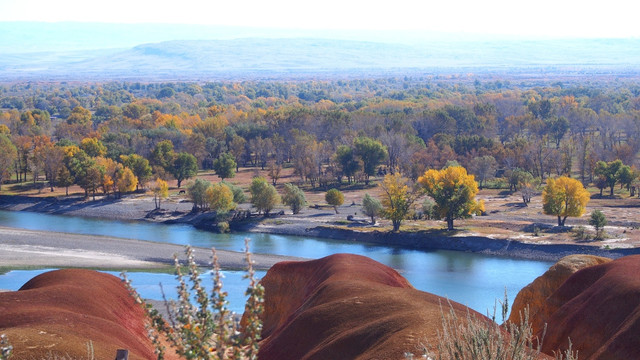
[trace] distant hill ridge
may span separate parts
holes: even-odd
[[[246,37],[246,38],[214,40],[174,40],[141,44],[122,48],[105,48],[104,44],[96,44],[96,50],[59,46],[65,51],[39,51],[28,45],[22,52],[15,48],[0,58],[0,80],[42,80],[127,79],[169,80],[199,80],[334,76],[400,75],[404,74],[453,72],[502,73],[521,71],[544,73],[574,72],[579,74],[585,71],[608,74],[638,73],[640,61],[640,39],[583,39],[561,40],[442,40],[433,39],[411,44],[380,42],[364,40],[283,37],[279,38]],[[0,50],[8,46],[0,40]],[[89,46],[84,38],[81,46]]]

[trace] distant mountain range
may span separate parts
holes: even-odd
[[[0,80],[97,80],[120,79],[158,80],[270,79],[275,78],[352,77],[411,74],[472,73],[584,74],[637,75],[640,71],[640,39],[591,39],[545,40],[489,39],[444,37],[401,39],[394,43],[391,38],[380,37],[380,41],[353,39],[343,33],[342,39],[297,37],[289,36],[276,38],[260,37],[232,38],[234,31],[216,32],[210,28],[202,28],[200,33],[194,33],[173,25],[162,27],[163,31],[136,33],[127,38],[125,31],[138,28],[109,27],[105,24],[93,26],[77,24],[60,25],[36,23],[0,23],[0,52]],[[21,26],[28,29],[43,27],[49,29],[39,35],[31,31],[19,32]],[[226,38],[201,40],[187,39],[197,36]],[[243,32],[236,29],[237,34],[252,34],[260,31],[248,29]],[[135,44],[139,41],[171,39],[167,41]],[[83,31],[83,25],[92,31]]]

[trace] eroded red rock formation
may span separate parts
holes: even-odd
[[[272,267],[262,280],[266,293],[263,338],[259,354],[260,360],[345,359],[403,359],[403,353],[407,351],[420,354],[420,345],[428,341],[434,346],[437,331],[441,328],[441,306],[448,312],[447,300],[435,295],[416,290],[400,275],[393,269],[363,256],[338,254],[317,260],[301,262],[281,262]],[[455,312],[465,319],[468,308],[452,302]],[[468,310],[476,316],[484,318],[481,314]]]
[[[522,289],[515,298],[510,316],[508,320],[514,323],[519,323],[521,314],[523,314],[527,306],[529,307],[529,317],[534,333],[541,332],[548,321],[551,314],[558,309],[550,307],[547,299],[572,275],[580,269],[612,261],[608,258],[589,255],[570,255],[561,259],[542,275],[535,279],[533,282]]]
[[[87,344],[91,341],[97,359],[114,359],[118,348],[129,349],[130,359],[156,359],[153,348],[147,337],[144,325],[144,315],[140,306],[135,303],[120,279],[111,275],[89,270],[70,269],[49,272],[35,277],[23,286],[19,291],[0,293],[0,333],[7,334],[14,349],[14,359],[39,359],[46,358],[51,354],[58,357],[87,358]]]
[[[543,344],[543,351],[549,353],[554,350],[567,347],[569,337],[582,360],[593,359],[611,360],[616,359],[640,359],[640,255],[625,257],[599,265],[584,268],[571,276],[547,299],[545,307],[555,309],[548,318],[548,328]]]

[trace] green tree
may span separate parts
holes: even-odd
[[[6,135],[0,133],[0,189],[5,180],[10,176],[10,172],[18,156],[17,149]]]
[[[334,156],[335,160],[339,166],[341,171],[342,175],[346,176],[349,183],[351,183],[356,173],[362,169],[362,161],[358,159],[355,155],[354,151],[351,147],[344,145],[339,145]]]
[[[198,168],[196,156],[185,152],[180,152],[175,158],[170,168],[170,172],[174,177],[177,181],[178,188],[180,188],[183,180],[191,178],[197,175]]]
[[[363,167],[363,171],[365,175],[366,181],[368,184],[369,177],[375,175],[377,166],[385,160],[387,156],[387,149],[380,141],[367,137],[359,137],[354,140],[354,152],[362,161]]]
[[[153,165],[156,165],[161,167],[167,171],[170,169],[175,157],[174,147],[173,143],[169,140],[163,140],[156,144],[155,148],[152,152],[150,160]]]
[[[207,189],[212,186],[210,182],[206,180],[202,179],[196,179],[193,183],[189,184],[187,188],[187,193],[189,197],[194,204],[194,209],[204,210],[208,204],[206,194]]]
[[[130,168],[133,173],[137,178],[140,186],[144,187],[151,177],[152,175],[152,169],[148,160],[141,156],[137,154],[133,154],[129,155],[121,155],[120,158],[121,161],[124,166]],[[138,187],[136,185],[136,190]]]
[[[86,152],[89,156],[94,157],[105,156],[107,151],[106,147],[102,143],[101,141],[96,138],[86,138],[81,141],[80,148]]]
[[[226,213],[236,207],[232,190],[224,183],[219,183],[213,185],[206,189],[206,199],[209,205],[210,209],[215,211],[218,213]]]
[[[289,206],[293,213],[294,214],[298,214],[303,207],[307,205],[306,198],[304,192],[295,185],[290,183],[284,184],[284,195],[282,198],[283,203]]]
[[[251,202],[258,211],[258,213],[263,213],[267,217],[269,213],[280,201],[280,197],[274,187],[268,183],[264,177],[254,177],[249,188],[251,195]]]
[[[231,183],[224,181],[220,182],[226,185],[232,190],[233,196],[233,200],[236,204],[240,204],[246,202],[246,196],[242,188]]]
[[[334,207],[334,210],[337,215],[338,213],[338,206],[341,206],[344,202],[344,196],[340,190],[334,188],[329,190],[328,190],[325,195],[325,201],[330,205]]]
[[[175,91],[173,88],[169,87],[163,87],[158,93],[157,98],[160,99],[171,97],[175,95]]]
[[[383,209],[381,202],[377,199],[372,197],[367,193],[363,196],[362,205],[362,210],[365,215],[371,217],[371,223],[375,225],[375,218],[380,215]]]
[[[621,160],[617,160],[606,163],[603,161],[597,161],[594,171],[595,175],[603,177],[610,189],[610,196],[613,197],[614,193],[614,188],[616,184],[619,180],[619,170],[624,166]]]
[[[64,187],[66,191],[66,196],[70,195],[69,194],[68,192],[69,186],[70,186],[74,184],[74,178],[69,171],[67,167],[63,165],[60,169],[58,173],[56,182],[58,187]]]
[[[229,153],[223,152],[213,163],[213,168],[216,174],[223,180],[226,178],[232,178],[235,176],[235,172],[237,164],[233,156]]]
[[[602,230],[603,230],[607,223],[606,217],[605,216],[603,212],[599,210],[594,210],[591,214],[590,220],[589,221],[589,225],[593,226],[595,228],[596,232],[596,238],[600,240]]]
[[[580,181],[564,176],[555,179],[549,178],[542,194],[543,206],[543,210],[544,214],[557,216],[558,220],[558,226],[564,226],[567,216],[578,217],[582,215],[585,211],[586,206],[590,199],[590,194],[584,187]]]
[[[402,222],[410,215],[412,206],[416,199],[416,192],[408,186],[408,180],[399,173],[397,173],[385,175],[381,185],[383,192],[381,203],[383,207],[382,216],[387,219],[392,221],[393,231],[398,232]]]
[[[418,181],[425,191],[435,202],[434,215],[446,219],[448,231],[454,229],[454,220],[469,217],[473,214],[481,213],[484,209],[484,205],[482,201],[476,201],[475,197],[478,192],[478,185],[473,176],[468,174],[465,168],[460,166],[453,166],[440,170],[431,169],[426,171],[424,175],[419,178]]]
[[[627,165],[622,165],[618,171],[617,170],[616,176],[620,185],[626,187],[627,191],[629,191],[631,186],[637,175],[635,171],[629,166]]]

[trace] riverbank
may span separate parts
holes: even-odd
[[[512,258],[555,262],[566,256],[574,254],[583,254],[600,256],[615,259],[627,255],[640,254],[640,248],[620,248],[604,249],[597,246],[573,244],[538,244],[506,239],[497,239],[488,237],[471,235],[461,232],[451,235],[443,231],[390,232],[373,230],[365,232],[338,227],[320,226],[303,229],[299,226],[278,226],[259,224],[247,224],[243,229],[243,231],[298,236],[309,236],[342,241],[353,241],[359,243],[429,251],[444,250],[467,252]]]
[[[234,225],[234,230],[250,232],[312,237],[421,250],[451,250],[514,258],[548,261],[556,261],[569,254],[588,254],[616,258],[627,255],[640,253],[640,248],[626,244],[619,244],[614,241],[609,245],[559,241],[548,241],[550,237],[517,235],[517,239],[511,238],[509,234],[499,233],[478,234],[467,230],[449,232],[438,229],[403,231],[394,233],[366,225],[366,218],[354,216],[356,221],[346,221],[347,215],[357,215],[360,210],[358,206],[342,206],[338,215],[330,208],[308,208],[298,215],[286,214],[267,218],[259,217]],[[0,209],[15,211],[28,211],[96,218],[190,224],[198,228],[208,230],[213,229],[211,213],[191,213],[192,204],[181,198],[175,198],[163,203],[163,211],[154,211],[153,201],[144,195],[135,195],[117,199],[109,199],[85,200],[79,197],[64,199],[21,196],[0,196]]]
[[[180,259],[184,259],[184,246],[172,244],[94,235],[88,235],[19,229],[0,226],[0,263],[3,268],[48,267],[60,268],[74,267],[108,269],[140,269],[169,268],[173,266],[173,255],[177,253]],[[216,252],[221,268],[229,270],[240,270],[246,267],[244,254],[240,252],[217,250]],[[255,270],[267,270],[277,262],[291,260],[301,260],[301,258],[266,254],[251,254]],[[194,247],[195,262],[201,267],[210,267],[212,254],[211,249]]]

